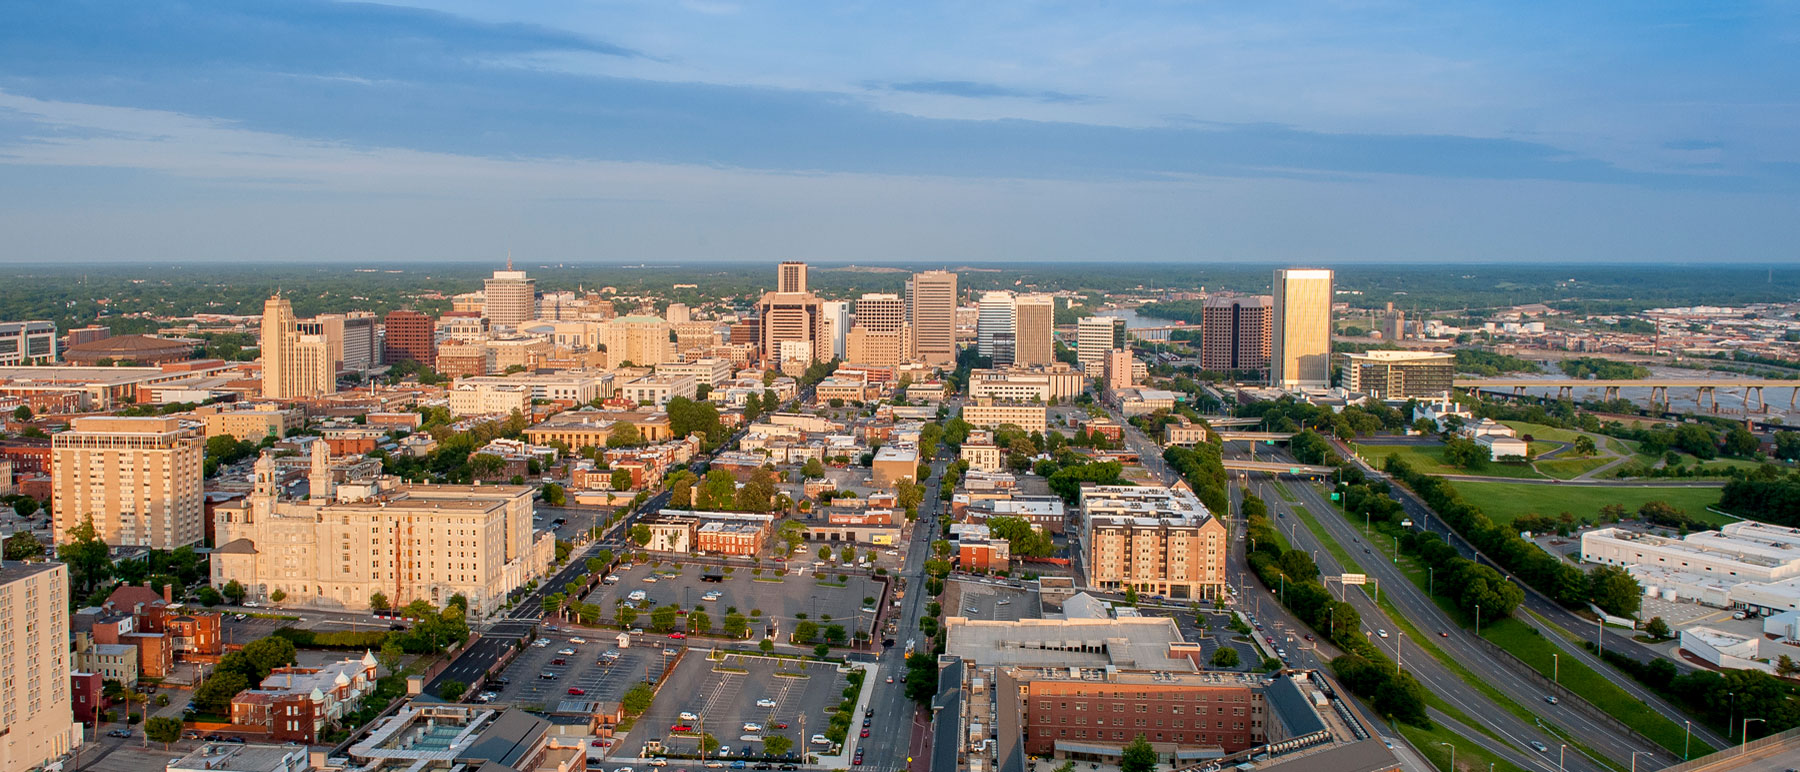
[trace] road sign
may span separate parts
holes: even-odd
[[[1340,577],[1343,584],[1360,586],[1365,584],[1367,579],[1366,574],[1358,573],[1343,573]]]
[[[1333,501],[1337,501],[1341,500],[1342,494],[1337,492],[1330,493],[1330,499]]]
[[[1289,472],[1291,474],[1299,474],[1301,470],[1297,467],[1290,467]]]

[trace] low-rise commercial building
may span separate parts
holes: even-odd
[[[916,447],[882,446],[876,453],[871,465],[871,484],[880,487],[894,487],[902,481],[920,482],[916,479],[918,472],[919,457]]]
[[[516,411],[523,415],[529,413],[531,406],[531,390],[523,385],[500,383],[471,383],[464,379],[449,392],[449,407],[453,416],[462,417],[482,415],[494,415],[507,416]]]
[[[1352,392],[1365,393],[1382,400],[1399,401],[1416,398],[1422,399],[1444,395],[1450,391],[1455,373],[1454,355],[1445,352],[1399,350],[1374,350],[1363,352],[1340,354],[1345,388]]]
[[[270,435],[280,438],[305,425],[305,412],[295,408],[284,408],[273,405],[256,405],[238,409],[204,406],[194,411],[205,419],[205,433],[208,438],[216,436],[229,435],[244,441],[257,442]]]
[[[992,429],[996,429],[1004,425],[1013,425],[1028,433],[1043,433],[1047,428],[1047,408],[1041,404],[1020,404],[978,403],[963,406],[962,415],[963,420],[974,426]]]

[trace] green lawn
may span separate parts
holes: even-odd
[[[1713,525],[1721,525],[1736,519],[1707,512],[1705,507],[1715,505],[1721,496],[1718,488],[1563,486],[1519,483],[1451,481],[1465,500],[1476,504],[1496,523],[1507,523],[1521,515],[1533,513],[1554,516],[1566,510],[1578,518],[1596,516],[1603,505],[1618,504],[1633,512],[1648,501],[1662,500],[1698,519]]]
[[[1562,685],[1672,752],[1679,754],[1683,751],[1684,728],[1656,712],[1617,686],[1612,680],[1588,667],[1572,656],[1560,663],[1553,655],[1560,652],[1535,629],[1516,619],[1507,618],[1482,626],[1482,637],[1510,652],[1546,677],[1556,677]],[[1691,749],[1693,758],[1713,752],[1704,742],[1695,742]]]
[[[1441,725],[1435,725],[1430,729],[1423,729],[1407,724],[1399,724],[1399,731],[1434,767],[1442,772],[1452,772],[1449,762],[1451,754],[1450,749],[1439,743],[1448,743],[1455,748],[1455,758],[1458,770],[1485,770],[1490,768],[1496,772],[1523,772],[1516,765],[1488,752],[1477,744]]]
[[[1535,467],[1542,473],[1550,477],[1567,480],[1575,478],[1584,473],[1602,466],[1614,460],[1610,457],[1584,457],[1565,454],[1554,459],[1535,462]]]
[[[1506,464],[1491,462],[1476,470],[1468,470],[1444,464],[1441,446],[1387,445],[1354,445],[1355,451],[1378,468],[1391,456],[1399,456],[1411,464],[1414,469],[1425,473],[1439,475],[1468,475],[1520,479],[1543,479],[1542,475],[1525,465]]]
[[[1503,421],[1499,422],[1511,427],[1520,435],[1531,435],[1534,440],[1545,440],[1571,443],[1575,442],[1580,433],[1573,430],[1556,428],[1544,425],[1520,421]]]

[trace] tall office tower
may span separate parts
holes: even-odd
[[[0,772],[20,772],[41,768],[71,750],[75,729],[71,695],[70,662],[69,575],[64,563],[3,561],[0,565],[0,683],[0,738]]]
[[[1015,301],[1014,316],[1015,322],[1013,363],[1022,366],[1046,365],[1054,362],[1054,297],[1047,294],[1028,294],[1018,296]]]
[[[300,334],[324,336],[335,371],[367,371],[376,364],[377,347],[375,329],[375,317],[370,312],[352,312],[348,314],[322,314],[309,319],[296,321],[295,328]]]
[[[90,517],[100,538],[112,546],[140,546],[166,550],[200,542],[204,538],[203,437],[184,430],[179,419],[166,417],[97,417],[74,418],[71,429],[52,438],[52,458],[54,534],[59,544],[69,540],[67,531]]]
[[[1015,299],[1011,292],[991,291],[983,294],[978,303],[977,330],[977,349],[980,356],[992,359],[995,367],[1004,366],[1011,363],[1015,329]],[[1003,339],[1009,343],[1004,361],[996,355],[996,339]]]
[[[804,293],[808,291],[808,268],[806,263],[797,261],[787,261],[780,263],[778,269],[778,283],[777,292],[786,293]]]
[[[1380,330],[1383,340],[1387,342],[1397,342],[1406,339],[1406,332],[1405,315],[1403,311],[1395,308],[1392,302],[1388,302],[1380,324]]]
[[[905,328],[905,303],[898,295],[890,293],[866,293],[856,301],[854,325],[871,332],[882,333],[895,333]]]
[[[494,326],[516,327],[537,317],[535,280],[528,278],[525,271],[514,271],[509,257],[506,270],[494,272],[493,276],[484,283],[484,303],[482,313]]]
[[[826,301],[821,304],[825,337],[829,340],[830,357],[841,360],[846,357],[846,337],[851,327],[852,302],[848,301]]]
[[[407,360],[415,361],[427,367],[436,367],[435,323],[427,314],[414,310],[396,310],[388,313],[384,319],[384,343],[383,362],[390,365]]]
[[[763,362],[790,374],[803,370],[822,357],[827,347],[822,344],[824,325],[821,301],[809,293],[791,293],[771,292],[764,295],[758,304],[759,342]]]
[[[1077,321],[1077,357],[1082,371],[1091,378],[1103,377],[1106,357],[1111,352],[1124,349],[1126,344],[1125,320],[1119,317],[1103,316],[1088,316]]]
[[[1274,275],[1272,340],[1270,385],[1290,389],[1327,387],[1330,383],[1331,309],[1333,298],[1333,271],[1326,269],[1277,269]]]
[[[681,303],[670,303],[666,310],[665,315],[666,320],[672,324],[684,324],[691,321],[691,309],[687,304]]]
[[[57,356],[56,326],[51,321],[26,321],[22,322],[0,322],[0,365],[9,366],[28,364],[52,364]],[[72,341],[70,345],[75,345],[82,341]]]
[[[1271,320],[1273,301],[1272,296],[1208,296],[1203,306],[1201,353],[1201,368],[1211,371],[1257,371],[1265,373],[1269,365],[1271,346]]]
[[[260,329],[263,397],[274,399],[297,399],[314,397],[335,392],[337,367],[327,335],[302,333],[287,299],[277,295],[266,301]]]
[[[956,273],[938,270],[913,274],[910,289],[910,310],[914,355],[914,359],[928,365],[954,365],[956,358],[956,309],[958,297]]]

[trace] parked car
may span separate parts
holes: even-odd
[[[578,636],[574,636],[569,639],[569,642],[575,644],[584,644],[588,642],[585,638]]]
[[[678,632],[674,632],[666,636],[670,639],[675,640],[683,640],[687,637],[684,633]]]
[[[755,703],[756,707],[763,708],[773,708],[777,705],[776,701],[770,698],[762,698]]]
[[[569,687],[566,694],[578,696],[585,696],[585,689],[578,687]]]
[[[576,653],[576,649],[569,647],[564,647],[556,652],[557,654],[565,656],[571,656]]]

